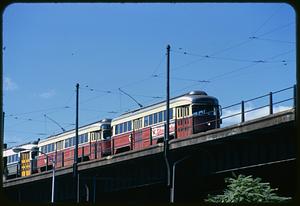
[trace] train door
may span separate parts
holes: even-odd
[[[20,153],[21,165],[21,176],[24,177],[22,176],[27,176],[31,175],[30,159],[30,153],[29,151],[27,152]]]
[[[111,137],[112,135],[110,125],[105,125],[105,124],[101,126],[101,131],[102,141],[103,139],[102,144],[102,156],[106,156],[111,154],[112,153],[111,148]]]
[[[130,136],[131,146],[132,144],[131,149],[142,149],[143,147],[142,130],[142,118],[138,118],[138,119],[133,120],[133,132],[131,138]]]
[[[190,136],[193,132],[192,122],[192,118],[190,117],[191,111],[190,113],[191,108],[190,105],[185,105],[176,108],[176,119],[177,123],[176,126],[177,134],[176,132],[177,138],[181,138]]]

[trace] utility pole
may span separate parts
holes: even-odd
[[[75,194],[77,204],[78,202],[79,204],[79,188],[78,177],[79,177],[78,173],[78,169],[77,165],[78,161],[78,122],[79,100],[79,85],[77,82],[76,87],[76,129],[75,146],[74,158],[73,169],[74,187]]]
[[[169,147],[168,143],[169,139],[169,122],[170,116],[169,111],[170,93],[170,53],[170,45],[167,45],[167,76],[166,83],[167,81],[166,88],[166,124],[165,129],[164,148],[164,156],[167,169],[167,187],[169,188],[171,184],[171,176],[169,158],[168,160],[169,152],[168,154]]]

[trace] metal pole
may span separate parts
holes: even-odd
[[[269,95],[269,107],[270,105],[269,110],[269,114],[273,114],[273,99],[272,92],[270,92]]]
[[[79,193],[80,189],[79,191],[79,187],[80,183],[79,185],[80,181],[80,178],[79,180],[80,176],[81,175],[77,174],[77,203],[79,203],[79,196],[80,198]]]
[[[97,202],[96,201],[96,178],[94,175],[93,180],[93,203]]]
[[[167,168],[167,186],[170,186],[171,182],[171,178],[170,167],[168,157],[168,149],[169,131],[169,118],[170,120],[169,113],[169,103],[170,99],[169,95],[170,91],[170,81],[169,83],[170,77],[170,45],[167,45],[167,76],[166,95],[166,123],[165,130],[164,149],[164,156]]]
[[[56,165],[56,161],[54,160],[52,160],[53,169],[52,172],[52,190],[51,203],[54,203],[54,199],[55,189],[55,175]]]
[[[78,190],[78,170],[77,166],[78,160],[78,115],[79,93],[79,85],[77,82],[76,87],[76,130],[75,145],[74,158],[73,171],[74,183],[74,187],[76,199],[77,204],[79,202],[78,197],[79,199]]]
[[[294,108],[296,108],[296,102],[297,104],[296,99],[296,91],[297,87],[296,89],[296,83],[293,88],[293,95],[294,99],[293,104]]]
[[[245,117],[244,106],[244,101],[242,101],[241,104],[241,122],[244,122],[245,121]]]
[[[176,161],[177,162],[174,162],[172,169],[172,185],[170,191],[170,202],[173,203],[174,203],[175,195],[175,185],[176,165],[186,159],[190,157],[191,156],[185,156],[185,157],[181,159]]]

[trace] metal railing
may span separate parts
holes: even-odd
[[[274,105],[278,105],[293,100],[293,102],[291,106],[287,106],[286,105],[287,109],[296,108],[296,85],[290,87],[273,92],[254,98],[243,101],[239,103],[233,104],[222,108],[222,114],[226,113],[226,110],[229,110],[237,106],[240,106],[240,110],[236,112],[228,112],[228,115],[221,117],[222,122],[223,120],[237,116],[241,116],[240,123],[245,122],[246,120],[246,114],[248,114],[252,112],[257,111],[264,108],[268,108],[268,113],[265,115],[261,115],[261,117],[264,116],[270,115],[274,113]],[[248,103],[250,103],[257,100],[266,99],[266,97],[268,102],[261,105],[261,104],[253,108],[246,109],[245,106]],[[274,101],[274,95],[277,94],[281,94],[286,91],[290,91],[293,90],[293,92],[290,96],[286,98],[286,97],[277,101]]]

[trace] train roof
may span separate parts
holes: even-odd
[[[3,149],[3,156],[5,157],[11,155],[16,154],[18,154],[13,151],[14,148],[24,148],[28,150],[29,150],[33,147],[36,147],[38,142],[39,141],[32,141],[30,142],[24,143],[19,145],[10,147],[5,149]]]
[[[45,138],[46,139],[40,140],[39,138],[36,140],[29,142],[25,143],[15,146],[9,147],[5,149],[2,150],[5,151],[12,149],[16,147],[22,147],[28,145],[33,144],[37,145],[40,141],[42,142],[47,141],[53,138],[55,138],[60,135],[67,133],[69,133],[75,130],[76,129],[72,129],[67,131],[66,131],[53,135],[50,136]],[[88,127],[95,124],[100,123],[111,123],[112,119],[108,118],[107,118],[100,120],[80,127],[78,128],[80,129],[84,129],[82,128]]]
[[[192,104],[211,103],[215,105],[218,105],[218,99],[212,96],[208,96],[206,92],[197,90],[196,91],[192,91],[172,98],[170,98],[170,104],[172,104],[180,101],[184,101],[188,102]],[[117,121],[121,119],[126,118],[134,114],[139,114],[153,109],[159,107],[164,106],[165,100],[140,108],[124,113],[117,117],[112,120],[112,122]]]
[[[110,124],[112,120],[113,119],[107,118],[101,120],[85,125],[84,125],[78,128],[80,130],[84,129],[90,126],[97,124],[102,124],[100,123],[104,124],[107,123],[107,124],[109,123]],[[64,134],[67,134],[72,132],[76,130],[75,129],[71,129],[66,131],[53,135],[50,136],[45,138],[46,139],[41,140],[41,142],[47,141],[53,138],[58,138],[56,137]]]

